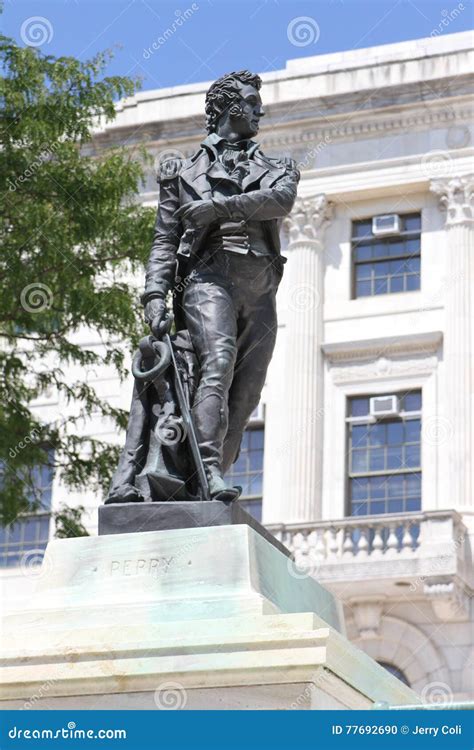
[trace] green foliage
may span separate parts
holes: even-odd
[[[85,511],[84,506],[70,507],[62,504],[59,510],[53,513],[53,517],[55,524],[55,538],[69,538],[89,536],[89,534],[82,522],[82,518]]]
[[[92,136],[99,123],[114,119],[116,99],[133,93],[137,85],[128,78],[103,76],[109,54],[102,54],[85,63],[69,57],[53,58],[30,48],[19,48],[11,39],[0,36],[0,52],[3,77],[0,83],[0,176],[1,204],[0,243],[0,464],[3,468],[0,496],[1,522],[11,522],[19,513],[41,507],[41,498],[35,491],[32,472],[36,464],[51,460],[67,487],[104,489],[116,462],[118,449],[83,434],[84,419],[94,411],[124,427],[126,413],[103,403],[87,383],[86,370],[107,364],[123,375],[124,341],[134,347],[144,328],[137,292],[126,279],[141,278],[149,249],[154,211],[139,205],[136,197],[143,175],[144,152],[124,147],[99,150]],[[57,393],[64,416],[51,422],[42,420],[31,404],[52,392]],[[86,328],[102,347],[81,345],[78,334]],[[72,415],[67,406],[74,404]]]

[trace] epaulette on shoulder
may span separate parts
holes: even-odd
[[[159,164],[157,179],[159,183],[163,180],[172,179],[176,177],[180,173],[183,163],[183,159],[175,157],[164,160]]]

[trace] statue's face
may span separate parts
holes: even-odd
[[[258,133],[260,118],[265,114],[263,109],[262,102],[259,92],[256,88],[251,85],[240,84],[240,89],[241,97],[239,102],[241,113],[236,116],[232,114],[232,106],[229,116],[230,121],[232,124],[232,129],[244,139],[253,137]]]

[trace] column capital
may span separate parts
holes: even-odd
[[[466,224],[474,222],[474,175],[465,175],[465,176],[433,180],[430,185],[430,190],[434,193],[439,196],[440,204],[447,209],[446,226],[452,226],[462,224]]]
[[[312,197],[297,199],[291,213],[284,221],[284,226],[289,235],[290,247],[293,243],[310,241],[317,244],[322,242],[324,231],[332,216],[332,206],[328,201],[326,195],[320,194]]]

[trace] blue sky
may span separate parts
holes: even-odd
[[[213,79],[232,69],[248,68],[260,72],[284,68],[288,59],[430,36],[436,28],[442,35],[473,28],[473,0],[321,0],[310,2],[304,0],[195,0],[90,0],[5,0],[1,30],[22,44],[27,37],[40,46],[43,52],[55,55],[73,55],[84,60],[107,48],[115,48],[115,56],[108,70],[112,74],[141,76],[143,90]],[[163,35],[167,29],[171,30],[165,41]],[[178,25],[187,10],[187,18]]]

